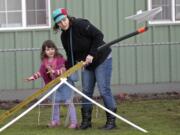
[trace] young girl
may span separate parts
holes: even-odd
[[[43,43],[41,51],[41,65],[39,71],[35,73],[31,76],[26,79],[29,81],[31,81],[39,78],[42,77],[46,85],[48,83],[64,72],[66,70],[65,65],[65,60],[61,54],[59,53],[57,48],[54,43],[50,40],[48,40]],[[50,123],[47,125],[50,127],[56,127],[60,125],[60,120],[59,113],[60,107],[58,103],[63,100],[68,107],[68,110],[70,118],[70,122],[69,128],[76,128],[77,126],[77,121],[75,108],[73,103],[72,102],[73,92],[68,86],[63,84],[59,88],[51,97],[54,102],[54,104],[52,108],[52,119]],[[75,84],[69,79],[68,78],[68,82],[73,85]]]

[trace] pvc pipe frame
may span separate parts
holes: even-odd
[[[58,84],[50,91],[34,104],[25,111],[15,118],[8,123],[4,126],[1,129],[0,127],[0,132],[1,132],[13,124],[17,121],[24,116],[38,105],[43,101],[55,91],[59,88],[59,86],[63,84],[63,83],[70,87],[73,90],[88,100],[102,109],[106,111],[114,116],[119,119],[130,125],[139,130],[145,133],[149,132],[148,131],[138,126],[131,122],[120,116],[103,106],[87,96],[80,91],[76,88],[70,84],[68,83],[66,78],[61,78],[61,82]]]
[[[50,91],[39,100],[25,111],[15,118],[8,123],[4,126],[1,128],[0,127],[0,132],[1,132],[6,129],[6,128],[10,126],[24,116],[38,105],[48,97],[55,91],[59,88],[59,86],[63,84],[63,82],[64,84],[66,80],[63,80],[58,84]]]
[[[138,126],[133,123],[118,115],[105,107],[95,101],[84,94],[76,88],[70,84],[66,81],[64,81],[64,83],[74,90],[76,92],[88,100],[102,109],[111,114],[117,118],[132,126],[137,129],[145,133],[148,133],[148,131]]]

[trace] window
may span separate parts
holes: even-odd
[[[176,14],[175,18],[176,20],[180,20],[180,0],[176,0],[176,8],[175,6],[176,11],[175,9]]]
[[[154,24],[173,24],[180,23],[180,0],[149,0],[148,3],[149,10],[150,9],[154,9],[152,8],[160,7],[161,5],[162,9],[162,12],[157,15],[154,19],[154,20],[149,23]]]
[[[50,0],[0,0],[0,30],[26,29],[43,28],[49,28],[51,23],[50,20]]]

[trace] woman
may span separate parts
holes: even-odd
[[[69,67],[73,66],[76,62],[81,60],[85,61],[86,65],[82,72],[82,83],[83,93],[87,95],[88,97],[92,98],[96,82],[104,103],[105,107],[109,109],[114,112],[116,112],[116,104],[111,92],[110,84],[112,69],[112,65],[111,48],[107,48],[97,52],[97,48],[105,43],[103,40],[103,33],[99,30],[86,19],[77,18],[68,16],[66,8],[55,9],[52,16],[55,22],[55,24],[53,28],[57,33],[60,28],[62,31],[61,36],[61,40],[66,53],[68,62],[67,63]],[[86,129],[91,127],[91,122],[92,104],[84,98],[82,100],[83,104],[81,110],[82,117],[82,121],[80,127],[82,129]],[[106,112],[107,120],[106,124],[102,128],[107,130],[116,128],[115,120],[114,116]]]

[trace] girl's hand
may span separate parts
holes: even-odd
[[[89,55],[87,55],[85,62],[86,66],[87,65],[91,64],[93,60],[93,56]]]
[[[34,80],[34,77],[32,76],[28,78],[25,78],[26,81],[30,81]]]
[[[64,68],[63,66],[60,70],[60,74],[63,74],[66,70],[65,66]]]
[[[47,74],[50,73],[50,74],[54,74],[55,73],[55,69],[54,71],[50,66],[47,66],[47,70],[48,70]]]
[[[47,74],[50,73],[50,74],[54,74],[55,72],[55,70],[51,69],[52,70],[48,70]]]

